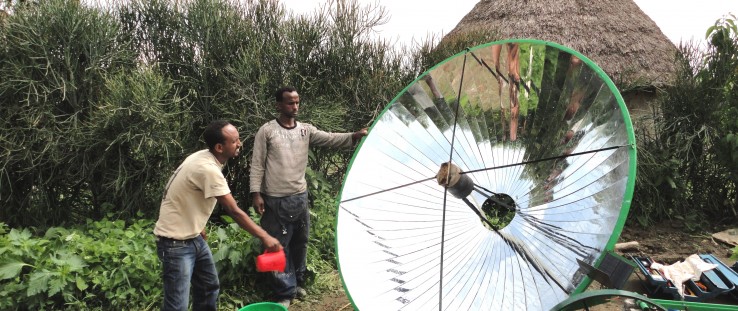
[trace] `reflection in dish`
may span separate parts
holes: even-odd
[[[356,154],[345,180],[339,204],[337,228],[337,247],[341,274],[352,302],[361,310],[466,310],[489,309],[512,310],[546,310],[567,298],[585,282],[576,260],[594,265],[619,231],[629,206],[635,169],[635,147],[629,118],[621,97],[609,79],[590,61],[574,51],[544,41],[512,40],[475,47],[448,59],[422,75],[395,98],[379,116]],[[472,186],[460,186],[462,196],[447,192],[443,178],[436,178],[448,162],[459,168],[464,180],[471,180]]]

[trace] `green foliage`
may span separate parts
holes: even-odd
[[[12,224],[31,222],[51,223],[53,219],[65,220],[69,218],[68,210],[58,207],[81,208],[92,203],[85,187],[87,170],[71,164],[81,164],[85,146],[79,139],[83,138],[83,131],[93,105],[105,91],[104,83],[106,74],[130,66],[133,55],[121,42],[116,35],[119,29],[113,17],[97,10],[86,8],[69,1],[49,1],[37,6],[17,6],[15,12],[6,19],[0,37],[0,114],[0,196],[3,206],[0,210],[0,218]]]
[[[308,281],[312,291],[335,290],[336,282],[334,281],[337,261],[335,246],[335,234],[337,211],[336,206],[338,198],[339,183],[330,183],[323,173],[309,169],[306,174],[310,196],[311,233],[309,243],[307,264],[310,277]]]
[[[714,150],[716,154],[716,161],[727,170],[723,173],[733,186],[725,204],[733,209],[735,215],[738,204],[736,200],[736,191],[735,187],[738,182],[738,47],[738,29],[735,24],[735,16],[731,15],[732,19],[725,18],[717,21],[715,25],[710,28],[710,40],[712,48],[706,61],[707,67],[711,70],[703,73],[702,77],[716,87],[713,95],[718,102],[717,107],[720,113],[718,117],[717,134]]]
[[[203,127],[213,119],[227,119],[239,127],[244,144],[243,156],[228,163],[226,175],[237,198],[248,203],[248,157],[256,129],[274,116],[272,91],[281,85],[293,85],[299,89],[303,103],[300,119],[328,131],[353,131],[368,126],[394,95],[413,79],[419,69],[407,64],[408,51],[395,49],[387,42],[375,42],[368,34],[386,18],[383,10],[345,0],[328,0],[320,13],[295,17],[277,2],[265,0],[123,1],[93,8],[76,1],[52,0],[31,3],[22,2],[3,13],[0,26],[0,206],[0,229],[0,309],[153,309],[160,300],[159,265],[151,232],[164,182],[185,155],[203,147],[200,138]],[[312,152],[308,173],[312,202],[311,216],[313,225],[308,262],[312,276],[311,292],[336,289],[334,244],[337,188],[352,152],[317,149]],[[234,309],[267,296],[263,276],[254,270],[254,258],[260,251],[261,244],[217,210],[207,231],[222,283],[221,308]]]
[[[142,220],[126,226],[123,221],[102,220],[71,229],[56,227],[50,228],[42,237],[34,235],[29,229],[11,230],[0,238],[0,254],[4,259],[0,263],[0,284],[4,290],[0,290],[0,309],[6,309],[10,306],[26,306],[30,308],[60,308],[64,305],[72,309],[103,308],[110,306],[126,309],[156,309],[160,301],[161,291],[160,266],[156,254],[156,247],[151,231],[153,221]],[[225,219],[228,225],[208,227],[208,242],[213,252],[221,283],[221,308],[231,309],[267,299],[271,295],[265,284],[265,276],[255,271],[255,258],[261,251],[261,243],[229,219]],[[319,196],[312,214],[314,224],[308,262],[312,276],[311,291],[334,290],[337,283],[329,279],[334,278],[335,264],[333,245],[335,213],[334,203],[324,191]],[[310,184],[322,189],[334,187],[324,181]],[[23,295],[23,300],[16,299],[16,295]]]
[[[19,308],[34,309],[103,309],[150,310],[158,308],[161,301],[161,288],[160,265],[156,252],[156,244],[152,233],[153,221],[144,219],[128,223],[118,220],[102,219],[71,228],[53,227],[43,233],[35,233],[29,229],[7,229],[6,224],[0,224],[0,310]],[[225,309],[236,309],[247,304],[268,299],[269,293],[264,283],[264,276],[255,270],[255,258],[261,251],[260,241],[252,237],[231,220],[229,225],[208,227],[208,242],[213,253],[221,284],[220,306]],[[330,253],[325,256],[310,256],[311,270],[320,275],[319,280],[334,271],[333,259]],[[316,245],[333,245],[328,241],[323,241],[324,235],[319,233],[319,238],[313,240]],[[329,209],[328,205],[322,206],[321,211]],[[322,290],[319,286],[312,290]]]
[[[0,288],[0,309],[9,309],[22,306],[31,309],[42,309],[112,307],[127,309],[143,309],[150,308],[151,301],[157,301],[161,293],[159,273],[154,241],[151,233],[152,221],[140,220],[126,226],[123,221],[104,220],[99,222],[90,222],[85,225],[69,229],[58,227],[51,228],[42,236],[35,235],[28,229],[12,229],[0,236]]]
[[[212,251],[221,284],[221,293],[219,305],[222,309],[237,309],[249,303],[261,301],[270,294],[264,281],[266,277],[255,270],[255,257],[261,253],[261,242],[242,229],[228,216],[223,216],[225,225],[211,225],[208,229],[208,243]],[[253,217],[258,223],[258,217]]]
[[[634,201],[638,202],[638,209],[633,209],[636,218],[643,226],[664,218],[682,218],[690,228],[697,228],[712,220],[732,221],[738,216],[736,197],[738,158],[736,143],[738,108],[738,38],[733,19],[721,19],[708,31],[710,46],[704,54],[689,46],[682,46],[676,61],[678,67],[677,76],[673,83],[665,89],[651,118],[644,121],[653,123],[654,127],[637,132],[639,145],[639,170]]]
[[[116,213],[127,218],[135,214],[141,206],[156,206],[173,159],[183,157],[184,147],[181,142],[187,139],[192,125],[191,117],[181,105],[181,101],[174,93],[172,83],[149,68],[142,68],[129,71],[122,71],[108,77],[105,84],[106,90],[94,107],[90,109],[89,118],[82,130],[82,136],[78,140],[83,147],[79,156],[81,166],[88,170],[87,179],[92,179],[86,185],[95,203],[101,207],[87,213],[88,217],[98,219],[108,212],[112,212],[113,202],[117,205]]]
[[[255,130],[274,115],[272,91],[283,84],[298,87],[304,104],[300,119],[327,131],[354,131],[369,125],[386,103],[413,78],[414,69],[404,65],[407,52],[394,50],[389,43],[373,41],[368,34],[385,19],[384,10],[360,6],[357,1],[339,0],[327,2],[322,12],[298,17],[289,13],[278,2],[265,0],[123,1],[111,5],[92,7],[73,1],[51,0],[29,5],[18,5],[4,18],[0,30],[0,188],[0,219],[13,226],[46,226],[80,223],[89,218],[100,219],[110,212],[123,219],[143,212],[146,217],[155,217],[163,183],[185,155],[203,147],[200,138],[203,127],[213,119],[227,119],[239,127],[244,144],[243,156],[231,161],[226,175],[237,198],[248,198],[248,158]],[[350,157],[351,151],[316,150],[310,166],[334,180],[340,180]]]

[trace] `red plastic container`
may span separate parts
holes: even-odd
[[[262,272],[269,272],[273,271],[284,272],[286,265],[286,258],[283,250],[276,252],[266,252],[256,257],[256,267],[257,271]]]

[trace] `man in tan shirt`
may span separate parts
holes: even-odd
[[[310,218],[307,209],[307,184],[305,178],[309,146],[320,146],[338,148],[348,148],[368,133],[366,128],[353,133],[329,133],[318,130],[313,125],[295,121],[299,108],[299,95],[293,87],[282,87],[275,92],[276,106],[279,113],[277,118],[264,124],[258,131],[255,137],[250,173],[250,190],[254,206],[257,212],[262,214],[261,225],[267,232],[277,238],[284,247],[287,258],[287,264],[284,272],[273,272],[273,287],[278,303],[288,307],[292,298],[306,295],[305,291],[302,287],[305,281],[307,244],[309,234]]]
[[[212,254],[205,239],[205,226],[216,204],[220,203],[226,211],[244,229],[261,240],[266,250],[274,252],[283,248],[278,241],[255,223],[249,216],[238,207],[221,170],[228,159],[238,156],[241,145],[238,130],[226,121],[215,121],[208,125],[203,134],[208,149],[198,151],[187,157],[170,178],[165,189],[154,231],[157,238],[157,253],[162,264],[164,293],[162,310],[187,310],[191,283],[193,299],[193,310],[217,310],[217,299],[219,291],[219,281]]]

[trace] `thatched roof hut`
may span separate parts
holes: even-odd
[[[676,48],[649,17],[631,0],[600,0],[594,1],[572,0],[481,0],[442,41],[452,40],[456,36],[472,31],[487,31],[496,32],[503,38],[524,38],[539,39],[558,43],[575,49],[594,61],[614,80],[620,84],[635,85],[642,87],[654,87],[667,83],[673,74]]]

